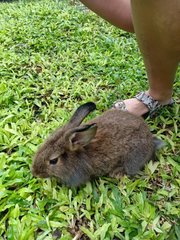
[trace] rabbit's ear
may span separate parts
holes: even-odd
[[[68,128],[75,127],[79,126],[86,116],[91,112],[96,109],[96,105],[92,102],[88,102],[88,103],[81,105],[75,112],[70,120],[68,124]]]
[[[94,124],[88,125],[84,125],[80,127],[73,129],[70,130],[66,135],[66,139],[68,143],[69,147],[69,148],[71,151],[75,151],[79,149],[84,146],[88,145],[90,142],[95,136],[97,130],[97,126],[94,122]]]

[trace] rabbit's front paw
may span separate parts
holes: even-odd
[[[117,168],[113,170],[113,171],[109,173],[109,176],[113,178],[120,179],[125,173],[124,168],[122,167],[117,167]]]

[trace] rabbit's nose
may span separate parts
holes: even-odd
[[[39,169],[38,170],[34,167],[32,165],[31,172],[34,177],[44,178],[48,178],[50,176],[46,173],[48,172],[42,171]]]
[[[31,172],[34,177],[38,176],[37,175],[37,171],[36,173],[34,166],[31,167]]]

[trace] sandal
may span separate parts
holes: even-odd
[[[166,106],[172,106],[174,104],[174,100],[171,98],[169,103],[165,105],[160,104],[157,100],[153,99],[152,97],[148,95],[144,92],[141,92],[135,96],[135,98],[143,103],[149,110],[148,112],[143,115],[144,118],[149,117],[147,116],[153,117],[159,109],[160,109]],[[126,106],[123,100],[118,100],[113,104],[112,108],[121,110],[128,111]]]

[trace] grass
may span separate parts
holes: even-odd
[[[166,147],[159,153],[157,162],[150,162],[141,173],[132,180],[125,176],[120,180],[101,178],[78,189],[70,189],[57,183],[55,179],[36,179],[32,177],[30,170],[33,156],[38,146],[50,132],[67,121],[74,110],[82,103],[89,101],[93,101],[97,103],[98,110],[90,116],[92,117],[109,108],[116,99],[134,95],[141,90],[147,88],[147,80],[142,58],[139,52],[134,35],[126,33],[112,26],[85,9],[80,5],[73,6],[71,1],[33,0],[35,1],[19,1],[0,3],[1,10],[0,15],[0,233],[1,239],[19,240],[84,239],[96,239],[107,240],[111,239],[132,240],[171,240],[180,239],[180,166],[180,137],[179,128],[180,124],[179,111],[180,81],[180,71],[178,70],[174,87],[174,98],[178,103],[171,109],[165,109],[153,120],[147,119],[150,129],[166,142]]]

